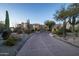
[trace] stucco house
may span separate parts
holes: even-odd
[[[33,29],[36,30],[40,30],[41,28],[40,24],[33,24]]]

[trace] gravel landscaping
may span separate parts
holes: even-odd
[[[79,47],[79,36],[75,37],[73,37],[75,36],[71,34],[73,33],[68,33],[68,35],[67,35],[65,40],[63,37],[64,36],[59,36],[55,34],[50,33],[50,36],[56,37],[55,38],[65,42],[77,47]]]
[[[24,42],[28,40],[29,35],[25,34],[21,34],[20,33],[19,38],[16,44],[15,45],[10,47],[11,46],[7,46],[3,44],[4,40],[2,38],[0,34],[0,56],[15,56],[24,43]]]

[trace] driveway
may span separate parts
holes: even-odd
[[[59,40],[55,39],[55,38],[50,36],[48,32],[39,32],[41,33],[36,33],[31,36],[21,49],[17,54],[17,56],[79,56],[79,48],[73,46]]]

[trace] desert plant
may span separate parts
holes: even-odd
[[[75,30],[75,36],[78,37],[78,32],[79,31]]]
[[[10,46],[14,46],[16,44],[17,40],[17,39],[11,36],[7,37],[9,38],[4,42],[5,45]]]
[[[49,27],[49,31],[51,31],[53,26],[55,25],[55,22],[50,20],[46,20],[44,23],[45,25]]]
[[[31,33],[36,31],[33,29],[32,28]]]
[[[69,14],[68,9],[67,11],[65,7],[61,8],[60,10],[56,11],[56,13],[54,15],[55,20],[59,21],[63,21],[63,37],[66,37],[66,20],[68,16],[68,12]]]
[[[62,35],[63,33],[63,29],[61,28],[62,29],[58,29],[57,34],[58,35]]]
[[[3,39],[3,40],[7,40],[11,33],[9,32],[11,31],[4,31],[2,35]]]
[[[56,34],[60,36],[61,35],[63,35],[63,28],[57,28],[53,30],[52,33]]]
[[[2,33],[5,28],[5,24],[1,21],[0,22],[0,33]]]
[[[14,29],[14,33],[15,31],[16,33],[21,34],[23,32],[21,28],[22,27],[17,27]]]
[[[75,25],[79,24],[79,19],[77,19],[79,16],[79,4],[77,3],[72,3],[74,4],[70,4],[68,7],[69,13],[69,22],[72,26],[72,31],[74,36],[76,36],[77,31],[76,33],[75,31]]]
[[[66,29],[66,32],[72,32],[71,29]]]
[[[52,28],[52,33],[54,33],[55,35],[56,31],[56,28],[54,28],[53,30]]]

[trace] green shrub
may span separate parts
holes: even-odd
[[[56,34],[57,29],[56,31],[55,27],[53,30],[52,28],[52,33]]]
[[[37,32],[38,31],[40,31],[40,29],[36,28],[33,30]]]
[[[17,40],[17,39],[11,36],[9,36],[9,37],[4,43],[5,45],[10,46],[14,46],[16,44]]]
[[[55,29],[52,31],[54,34],[61,35],[63,34],[63,29],[61,28],[59,29]]]
[[[63,29],[61,28],[60,30],[59,28],[56,34],[58,35],[62,35],[63,33]]]
[[[19,27],[20,28],[17,27],[13,29],[15,30],[12,32],[15,32],[19,34],[23,33],[23,30]]]
[[[33,30],[32,28],[31,32],[35,32],[34,28]]]
[[[7,40],[11,33],[10,31],[4,31],[2,35],[3,39],[6,40]]]
[[[78,30],[75,30],[75,36],[78,37]]]
[[[72,32],[71,29],[66,29],[66,32]]]

